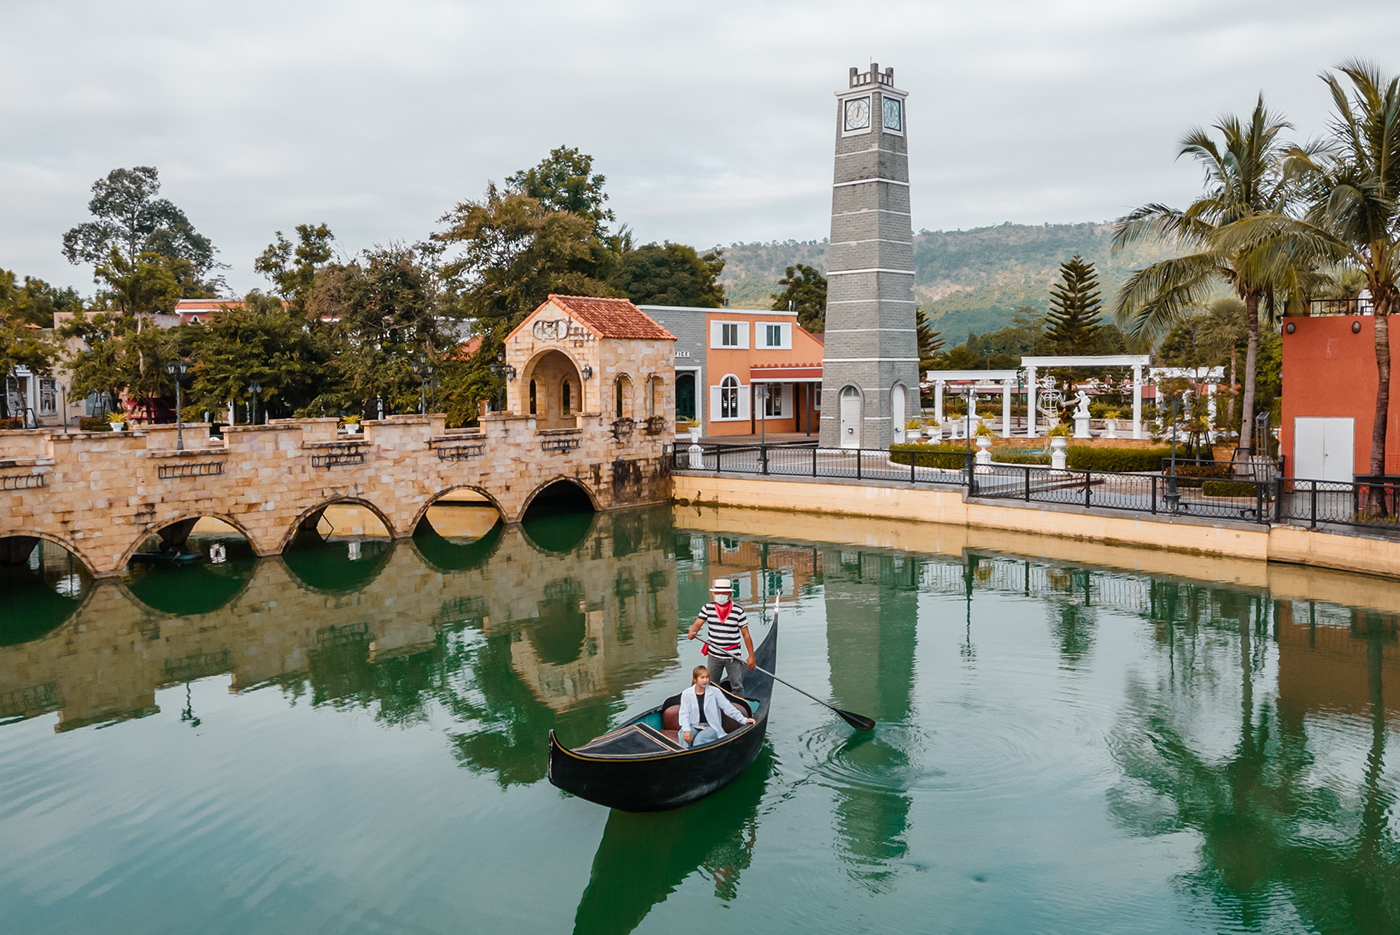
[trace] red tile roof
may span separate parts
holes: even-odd
[[[465,361],[471,358],[481,348],[483,341],[483,337],[479,335],[470,337],[467,341],[460,343],[452,353],[448,355],[448,359],[458,361]]]
[[[601,337],[647,340],[676,340],[675,336],[625,298],[603,298],[557,295],[550,295],[548,300],[567,312]]]

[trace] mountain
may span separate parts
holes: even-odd
[[[915,295],[948,346],[963,341],[970,332],[984,334],[1010,325],[1017,306],[1031,306],[1043,312],[1048,308],[1049,290],[1061,263],[1077,253],[1097,267],[1106,306],[1131,271],[1174,254],[1171,247],[1153,243],[1135,245],[1114,256],[1111,250],[1112,227],[1110,223],[1023,225],[1007,223],[998,226],[954,231],[920,231],[914,235]],[[792,241],[767,243],[737,243],[723,249],[726,265],[721,277],[730,306],[767,309],[787,266],[804,263],[825,271],[826,241]]]

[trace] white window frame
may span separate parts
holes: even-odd
[[[710,422],[731,422],[748,421],[750,417],[750,386],[742,382],[735,373],[725,374],[718,383],[709,387],[710,403]],[[727,407],[731,414],[726,416],[725,391],[732,392],[733,405]]]
[[[770,322],[756,323],[756,336],[761,332],[762,342],[757,346],[761,349],[780,350],[790,350],[792,346],[792,324],[788,322]],[[778,343],[771,343],[772,329],[777,329]]]
[[[748,322],[744,321],[726,320],[728,321],[711,321],[710,336],[710,345],[711,349],[732,350],[743,350],[749,348],[748,331]],[[733,344],[724,343],[724,331],[726,327],[733,327],[737,343]]]

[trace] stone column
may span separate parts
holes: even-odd
[[[944,386],[944,381],[940,380],[935,380],[935,417],[941,426],[944,420],[943,402]]]
[[[1030,365],[1027,369],[1027,397],[1028,423],[1026,437],[1031,438],[1036,437],[1037,431],[1036,391],[1037,387],[1037,368]]]
[[[1207,438],[1213,443],[1215,440],[1215,431],[1214,427],[1217,413],[1217,405],[1216,392],[1218,388],[1216,384],[1210,384],[1206,386],[1207,398],[1207,405],[1209,426],[1207,432]]]
[[[1142,439],[1142,364],[1133,365],[1133,439]]]
[[[1011,437],[1011,430],[1010,425],[1012,404],[1011,403],[1011,380],[1005,378],[1002,382],[1002,416],[1003,426],[1001,435],[1005,438]]]

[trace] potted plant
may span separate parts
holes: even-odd
[[[924,426],[927,431],[925,433],[928,439],[937,441],[942,439],[942,429],[939,420],[935,417],[930,417],[924,421]]]
[[[1110,438],[1117,438],[1117,424],[1119,419],[1122,418],[1122,412],[1119,408],[1110,406],[1103,410],[1103,417],[1105,428],[1105,437]]]
[[[990,448],[992,444],[993,433],[986,422],[978,422],[974,432],[974,443],[979,450],[975,457],[977,465],[989,466],[991,461]]]
[[[356,414],[350,414],[343,417],[342,421],[344,424],[345,429],[348,434],[357,434],[360,430],[361,417]]]
[[[1051,468],[1057,470],[1064,470],[1066,466],[1068,440],[1071,433],[1069,427],[1063,423],[1059,423],[1049,431],[1051,450]]]
[[[919,419],[911,419],[906,423],[905,440],[911,442],[916,442],[920,439],[921,433],[921,424]]]
[[[113,432],[120,432],[126,430],[128,420],[125,413],[118,411],[110,414],[108,420],[110,427]]]

